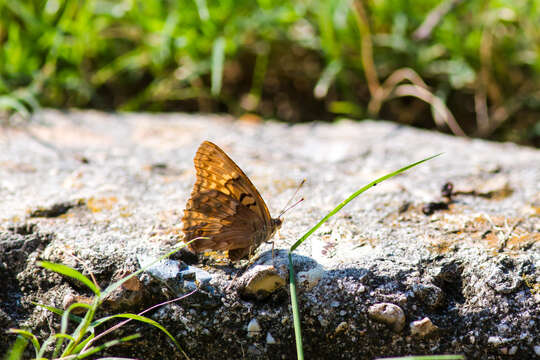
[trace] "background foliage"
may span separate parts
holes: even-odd
[[[215,1],[199,0],[124,0],[98,1],[70,0],[0,0],[0,108],[4,109],[3,118],[13,119],[12,114],[25,117],[41,106],[58,107],[86,107],[113,110],[160,111],[224,111],[239,115],[247,113],[289,121],[330,120],[343,116],[358,118],[379,117],[423,127],[439,126],[458,134],[460,130],[469,135],[540,145],[540,0],[430,0],[422,1],[396,0],[363,1],[347,0],[260,1],[232,0]]]

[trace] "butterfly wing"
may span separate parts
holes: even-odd
[[[192,250],[198,252],[206,249],[219,250],[229,250],[249,248],[255,244],[265,228],[261,220],[250,210],[231,197],[216,190],[206,190],[193,195],[186,205],[183,221],[184,225],[185,242],[198,237],[206,237],[206,239],[199,239],[189,245]]]
[[[227,154],[216,145],[208,141],[204,141],[200,146],[195,156],[194,161],[197,172],[197,179],[192,193],[215,189],[235,199],[250,210],[254,212],[262,219],[266,226],[271,227],[271,216],[265,203],[258,191],[242,170],[229,158]]]
[[[198,252],[206,249],[219,250],[230,250],[229,256],[233,261],[247,255],[271,236],[275,228],[266,205],[256,188],[238,166],[215,144],[205,141],[200,146],[194,159],[197,175],[197,179],[192,192],[191,197],[186,206],[183,217],[185,242],[197,237],[208,237],[208,239],[199,239],[189,245],[192,250]]]

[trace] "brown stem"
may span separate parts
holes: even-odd
[[[447,14],[464,0],[449,0],[441,3],[430,12],[421,25],[413,34],[413,38],[419,41],[425,40],[431,37],[433,30],[441,21]]]
[[[355,16],[361,36],[361,58],[369,90],[372,97],[378,99],[381,97],[381,89],[373,59],[373,45],[371,39],[371,32],[369,26],[368,18],[361,0],[355,0],[354,2]]]

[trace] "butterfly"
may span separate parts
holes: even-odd
[[[187,203],[182,221],[185,242],[200,237],[187,246],[192,252],[199,252],[205,250],[228,250],[229,260],[236,261],[252,255],[262,242],[268,242],[283,223],[280,218],[272,218],[264,201],[256,188],[245,174],[225,152],[216,145],[208,141],[204,141],[199,147],[194,158],[194,163],[196,170],[196,180],[190,198]]]

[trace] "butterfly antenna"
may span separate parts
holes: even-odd
[[[279,218],[281,218],[283,214],[295,207],[305,199],[303,198],[302,198],[287,208],[281,211],[278,217]]]
[[[282,215],[292,207],[287,208],[291,202],[295,197],[302,186],[305,184],[306,180],[307,179],[303,179],[297,187],[293,195],[288,201],[281,212],[280,213],[279,218]],[[294,204],[295,207],[298,204]]]

